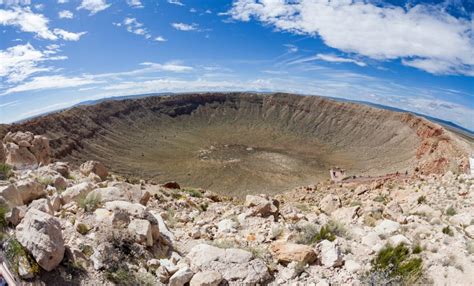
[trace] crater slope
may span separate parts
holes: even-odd
[[[9,126],[7,130],[24,130],[50,137],[54,157],[77,164],[90,159],[100,160],[114,172],[125,176],[160,181],[175,180],[184,185],[205,188],[228,195],[242,196],[248,193],[276,193],[302,185],[308,185],[327,178],[329,168],[337,166],[347,169],[349,175],[369,175],[374,176],[397,172],[440,172],[450,169],[460,170],[467,167],[467,155],[473,143],[457,136],[438,125],[410,114],[378,109],[358,104],[341,102],[314,96],[302,96],[286,94],[208,93],[150,97],[130,100],[108,101],[92,106],[83,106],[31,120],[22,124]]]

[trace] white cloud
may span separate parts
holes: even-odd
[[[34,33],[38,37],[43,39],[52,40],[56,40],[59,38],[70,41],[76,41],[86,32],[75,33],[71,32],[61,29],[55,29],[51,31],[48,26],[49,20],[43,15],[32,12],[30,8],[22,8],[16,7],[11,10],[6,10],[0,9],[0,25],[9,26],[13,26],[18,27],[21,31],[26,32]]]
[[[126,1],[129,6],[133,8],[142,8],[144,7],[141,1],[139,0],[128,0]]]
[[[194,23],[190,24],[180,23],[172,23],[171,26],[177,30],[182,31],[197,31],[198,29],[198,25]]]
[[[107,4],[106,0],[82,0],[81,5],[77,8],[78,10],[82,9],[90,11],[90,15],[93,15],[110,7],[111,5],[112,4]]]
[[[283,45],[287,48],[287,52],[290,53],[294,53],[298,52],[299,48],[298,50],[298,47],[292,44],[287,44]]]
[[[8,26],[13,26],[18,27],[21,31],[26,32],[34,33],[39,37],[45,39],[52,40],[56,40],[57,36],[55,35],[49,30],[48,25],[49,20],[41,14],[37,14],[32,12],[30,8],[22,8],[16,7],[11,10],[0,9],[0,25]]]
[[[168,40],[166,39],[165,38],[161,36],[158,36],[154,38],[154,41],[162,42],[166,42]]]
[[[317,55],[310,57],[305,58],[296,60],[289,63],[290,64],[309,62],[316,60],[320,60],[328,62],[337,63],[352,63],[362,67],[364,67],[368,65],[364,62],[348,58],[341,57],[331,54],[317,54]]]
[[[80,37],[86,34],[86,32],[78,32],[80,33],[69,32],[62,29],[54,29],[54,33],[65,40],[70,41],[77,41],[81,38]]]
[[[37,90],[52,89],[59,89],[64,88],[81,86],[91,84],[98,83],[98,81],[87,77],[67,77],[60,75],[55,75],[51,76],[45,76],[35,77],[30,81],[8,89],[0,95],[5,95],[17,92],[33,91]]]
[[[168,0],[168,3],[180,6],[185,6],[181,1],[177,0]]]
[[[74,15],[73,14],[71,11],[65,10],[63,10],[58,13],[58,17],[61,19],[72,19]]]
[[[148,62],[145,62],[140,64],[147,67],[151,70],[158,71],[179,72],[188,72],[193,70],[193,68],[192,67],[183,65],[178,62],[170,62],[163,64],[154,63]]]
[[[60,4],[64,4],[70,2],[67,0],[58,0],[57,3]]]
[[[29,42],[28,44],[11,47],[5,50],[0,50],[0,78],[4,79],[6,83],[17,83],[24,80],[33,74],[44,71],[50,71],[52,68],[41,66],[40,64],[45,61],[67,59],[64,56],[60,57],[57,56],[53,57],[49,55],[54,54],[59,47],[54,46],[50,46],[48,50],[43,52],[35,49]]]
[[[122,23],[115,23],[116,26],[124,26],[128,32],[138,35],[143,36],[147,39],[150,39],[152,36],[144,26],[143,24],[136,20],[136,18],[132,18],[126,17],[123,21]]]
[[[348,53],[354,53],[378,60],[384,60],[403,59],[405,64],[422,69],[428,72],[443,73],[453,73],[470,75],[474,69],[474,60],[473,21],[454,17],[438,6],[421,5],[405,8],[390,6],[377,6],[366,1],[354,1],[350,0],[340,1],[314,0],[288,1],[279,0],[275,1],[238,0],[233,3],[232,9],[228,12],[235,20],[247,21],[254,18],[266,24],[272,25],[278,29],[304,35],[319,36],[326,45]]]
[[[0,0],[0,5],[11,6],[29,5],[31,4],[31,0]]]

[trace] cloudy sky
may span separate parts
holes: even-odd
[[[474,130],[474,2],[469,0],[404,1],[400,0],[223,0],[57,0],[45,1],[23,0],[0,0],[0,122],[6,123],[70,106],[82,101],[113,96],[159,92],[251,90],[256,91],[282,91],[336,97],[380,103],[445,119]]]

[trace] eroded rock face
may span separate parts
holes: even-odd
[[[238,249],[222,249],[205,244],[199,244],[191,249],[187,257],[190,260],[191,268],[194,272],[213,270],[219,272],[225,280],[232,284],[253,284],[265,282],[270,276],[267,268],[265,264],[261,259],[253,258],[253,255],[249,252]]]
[[[17,169],[24,169],[35,168],[39,165],[45,165],[50,163],[51,159],[51,152],[49,144],[49,140],[46,136],[36,135],[30,132],[20,132],[10,132],[4,137],[5,147],[5,162]]]
[[[29,209],[23,220],[16,228],[16,236],[18,241],[30,252],[37,262],[44,270],[49,271],[53,270],[60,263],[64,256],[65,247],[60,224],[58,219],[48,214],[36,209]]]

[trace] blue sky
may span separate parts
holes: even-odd
[[[234,90],[281,91],[327,96],[375,102],[445,119],[474,130],[474,3],[466,0],[431,1],[371,0],[291,0],[221,0],[217,1],[177,0],[64,0],[44,1],[22,0],[0,0],[0,122],[7,123],[50,111],[67,107],[82,101],[114,96],[158,92],[222,91]]]

